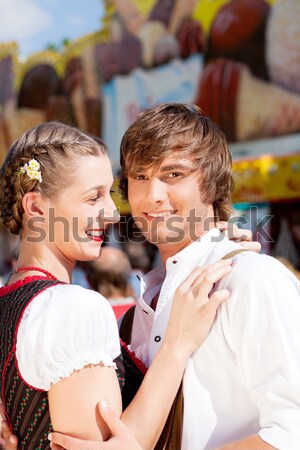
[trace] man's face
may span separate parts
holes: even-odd
[[[133,218],[147,240],[161,248],[164,246],[172,246],[175,252],[189,244],[193,240],[200,236],[214,226],[213,213],[213,206],[202,202],[199,185],[199,171],[196,171],[193,162],[186,158],[180,159],[173,156],[165,159],[159,167],[138,170],[128,178],[128,198]]]

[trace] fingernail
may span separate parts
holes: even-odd
[[[50,434],[52,433],[48,434],[48,440],[51,441],[52,441],[52,434]]]
[[[104,409],[108,407],[108,405],[106,401],[107,400],[101,399],[103,400],[100,400],[101,407]]]

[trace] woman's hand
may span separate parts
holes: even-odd
[[[212,289],[217,282],[231,271],[232,260],[221,260],[208,266],[202,267],[197,267],[176,290],[173,303],[164,343],[177,347],[179,351],[182,350],[187,358],[198,349],[207,336],[214,320],[217,310],[221,303],[229,298],[229,292],[225,289],[217,291],[212,293]]]
[[[216,227],[222,231],[227,236],[229,240],[232,240],[239,243],[243,247],[249,250],[257,252],[261,251],[261,244],[256,241],[252,241],[253,235],[252,230],[238,228],[236,224],[229,222],[221,221],[216,223]]]
[[[182,351],[187,358],[200,346],[207,336],[214,320],[217,310],[221,303],[229,298],[229,293],[226,289],[217,291],[211,293],[214,286],[219,280],[231,271],[232,260],[221,260],[211,265],[194,269],[182,284],[176,290],[173,302],[172,308],[164,342],[165,345],[169,345],[177,348],[179,352]]]
[[[126,426],[122,422],[112,409],[103,402],[98,403],[99,412],[110,429],[113,436],[107,442],[88,441],[70,437],[56,432],[51,433],[51,446],[52,450],[64,450],[62,449],[71,450],[122,450],[126,449],[135,450],[143,450],[142,448],[134,438]],[[7,448],[7,450],[16,450],[13,448]]]

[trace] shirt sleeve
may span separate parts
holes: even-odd
[[[232,295],[226,305],[231,332],[231,345],[236,356],[241,375],[255,402],[259,411],[259,436],[265,441],[279,450],[298,450],[300,446],[300,284],[294,275],[275,259],[264,255],[240,255],[229,277],[228,288],[232,291]]]
[[[78,286],[70,285],[59,285],[50,288],[37,295],[26,309],[23,315],[17,334],[17,344],[16,355],[20,373],[26,383],[35,388],[48,391],[52,385],[88,364],[101,364],[114,367],[113,360],[119,355],[120,349],[117,325],[113,311],[108,301],[98,293]]]

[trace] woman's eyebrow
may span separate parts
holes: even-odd
[[[91,191],[97,190],[95,191],[97,191],[105,189],[108,186],[104,185],[96,185],[98,186],[93,186],[91,187],[82,194],[84,195],[90,192]]]

